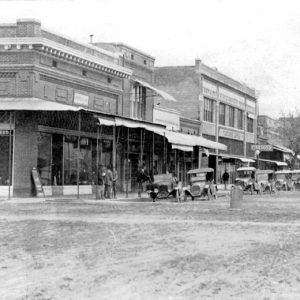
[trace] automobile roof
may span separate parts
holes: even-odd
[[[201,173],[205,173],[214,172],[214,169],[212,168],[201,168],[197,169],[193,169],[188,171],[187,174],[192,174]]]

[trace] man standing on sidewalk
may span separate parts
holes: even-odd
[[[108,166],[107,169],[105,179],[104,178],[105,184],[105,197],[109,199],[111,198],[111,190],[112,186],[113,178],[112,172],[110,166]]]
[[[112,178],[112,190],[113,198],[115,199],[117,198],[116,183],[117,185],[118,175],[116,168],[114,167],[113,167]]]
[[[227,190],[227,186],[229,178],[229,175],[226,169],[225,168],[225,172],[223,174],[222,179],[224,183],[225,187],[225,190]]]

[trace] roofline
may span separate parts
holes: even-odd
[[[124,43],[118,42],[99,42],[99,44],[116,45],[114,46],[124,47],[139,53],[150,58],[154,60],[157,59],[153,56],[152,56],[149,54],[136,48]],[[92,44],[97,44],[97,42],[96,42]]]

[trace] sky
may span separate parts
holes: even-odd
[[[254,88],[257,92],[259,103],[259,113],[268,115],[275,118],[300,108],[299,94],[300,88],[300,2],[296,0],[176,0],[35,0],[0,0],[0,23],[15,22],[17,18],[35,18],[41,21],[43,27],[83,42],[89,42],[89,35],[94,34],[94,41],[111,42],[123,42],[141,50],[156,58],[156,66],[179,65],[193,65],[196,57],[200,59],[206,64],[212,67],[217,67],[219,71]]]

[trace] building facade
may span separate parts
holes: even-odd
[[[174,97],[152,86],[154,58],[127,46],[118,46],[114,50],[96,45],[84,44],[44,29],[38,20],[22,19],[13,24],[0,24],[0,145],[2,152],[0,163],[0,194],[18,196],[30,196],[34,191],[32,169],[37,169],[46,195],[55,195],[90,194],[94,192],[99,169],[109,165],[116,168],[119,176],[118,189],[129,192],[137,188],[136,178],[139,167],[144,164],[152,173],[179,172],[180,162],[186,162],[186,152],[193,153],[197,147],[203,145],[213,149],[226,147],[202,138],[188,140],[187,135],[174,130],[180,125],[178,112],[158,106],[165,101],[176,103]],[[192,160],[199,159],[194,154],[190,154]],[[164,118],[163,114],[171,116],[175,119]],[[174,129],[167,128],[172,122]],[[170,124],[163,122],[168,119]]]
[[[173,105],[179,110],[183,116],[200,121],[200,131],[203,137],[210,140],[221,143],[227,146],[227,151],[206,151],[201,154],[200,165],[214,168],[216,172],[216,179],[219,183],[226,168],[229,173],[233,182],[236,168],[241,165],[247,163],[254,163],[254,153],[251,149],[251,145],[256,144],[257,118],[258,107],[257,98],[254,90],[239,82],[202,63],[201,60],[196,60],[194,66],[164,67],[155,68],[155,86],[159,88],[163,89],[175,97],[178,101]]]

